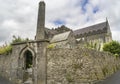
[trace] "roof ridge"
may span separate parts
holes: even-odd
[[[74,30],[75,31],[76,31],[89,28],[90,27],[92,27],[98,25],[105,23],[107,22],[105,21],[103,22],[102,22],[94,24],[88,26],[82,27],[78,29]]]
[[[67,31],[60,33],[54,35],[59,35],[65,33],[70,32],[72,31]]]

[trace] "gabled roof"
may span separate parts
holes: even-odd
[[[107,24],[106,20],[105,22],[104,22],[90,26],[83,28],[73,31],[74,35],[78,35],[91,32],[93,31],[102,30],[105,28],[106,28]]]
[[[59,42],[62,41],[67,40],[68,36],[70,35],[71,31],[66,32],[62,33],[52,36],[54,37],[51,39],[51,43]]]

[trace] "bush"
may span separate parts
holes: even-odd
[[[0,54],[6,54],[7,55],[12,52],[12,46],[11,45],[8,45],[0,47]]]
[[[13,35],[13,39],[11,43],[10,42],[8,46],[6,43],[4,47],[4,45],[0,47],[0,55],[3,54],[8,54],[12,52],[12,44],[20,42],[26,42],[30,40],[28,38],[24,39],[19,36],[18,37],[14,36]]]
[[[13,39],[11,44],[12,44],[20,42],[26,42],[30,40],[28,38],[24,39],[19,36],[18,37],[14,36],[13,35]]]
[[[111,53],[115,55],[116,56],[120,56],[120,43],[116,41],[112,41],[112,42],[107,43],[103,45],[103,51],[106,51]]]
[[[51,45],[47,45],[49,46],[46,48],[51,49],[55,48],[55,44],[49,44]]]

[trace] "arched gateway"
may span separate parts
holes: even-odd
[[[34,80],[33,76],[34,78],[34,72],[33,72],[35,68],[36,60],[35,62],[36,59],[35,52],[32,48],[28,47],[26,47],[22,49],[20,53],[19,62],[18,60],[19,64],[18,62],[20,68],[21,68],[23,73],[22,74],[22,81],[24,82],[29,81],[33,82]]]
[[[31,81],[32,83],[32,84],[42,84],[47,84],[47,61],[46,52],[46,48],[49,42],[50,41],[46,40],[45,35],[45,3],[44,1],[40,1],[39,6],[38,14],[37,29],[36,33],[35,40],[26,42],[17,43],[13,44],[13,48],[12,51],[13,49],[12,55],[13,53],[13,58],[16,58],[17,56],[17,61],[15,61],[15,66],[11,67],[15,70],[10,72],[12,73],[10,74],[14,73],[12,74],[16,73],[15,74],[13,79],[20,80],[21,82],[20,84],[27,82],[28,82],[27,84],[30,84],[29,82]]]
[[[17,74],[13,77],[16,77],[13,79],[18,78],[16,79],[22,81],[20,82],[21,84],[24,83],[26,84],[27,81],[27,84],[47,84],[47,64],[46,49],[47,46],[49,41],[47,40],[40,40],[38,41],[32,41],[20,43],[13,44],[13,53],[14,55],[12,56],[17,57],[19,58],[16,61],[16,66],[13,67],[16,69],[13,69],[17,71],[13,71]]]

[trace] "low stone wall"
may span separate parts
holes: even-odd
[[[10,55],[0,55],[0,76],[1,76],[13,82],[19,82],[15,79],[17,79],[17,69],[18,61],[17,63],[18,59],[14,56]]]
[[[119,69],[120,65],[120,59],[113,56],[112,54],[104,52],[100,52],[95,50],[86,49],[82,48],[71,48],[73,49],[67,48],[62,48],[60,49],[47,49],[47,84],[92,84],[97,81],[100,80],[104,79],[114,73]],[[18,68],[18,57],[15,56],[17,55],[0,55],[0,75],[14,82],[19,82],[19,73],[20,75]]]
[[[10,61],[11,57],[10,55],[0,55],[0,75],[4,77],[9,78],[10,77],[11,63],[11,59]]]
[[[82,48],[75,48],[71,49],[48,49],[47,56],[47,62],[48,60],[47,67],[47,84],[93,84],[93,83],[106,78],[107,77],[116,72],[116,70],[118,70],[120,64],[119,62],[120,60],[112,55],[112,54],[104,52],[99,52],[95,50],[86,49]]]

